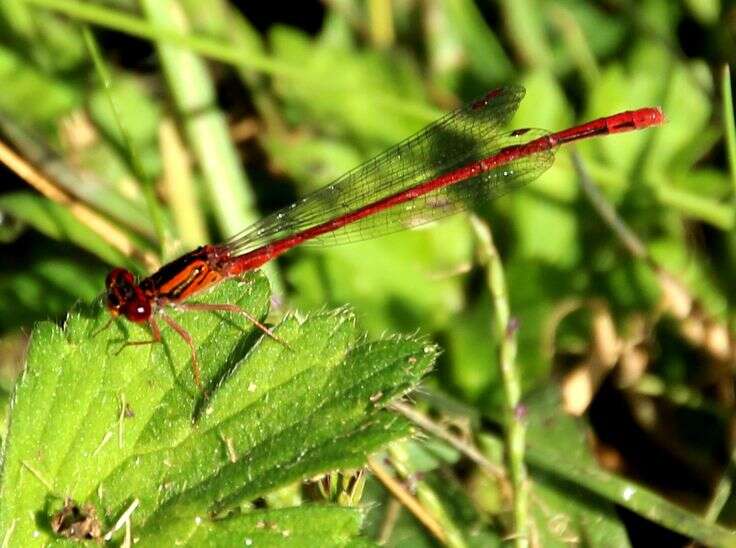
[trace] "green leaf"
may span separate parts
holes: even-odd
[[[616,13],[606,10],[604,6],[593,3],[577,2],[553,7],[553,13],[549,15],[551,19],[562,10],[570,13],[574,21],[582,30],[586,45],[590,48],[597,58],[605,58],[615,52],[627,38],[627,31],[625,15],[621,13]],[[567,55],[573,56],[575,52],[566,51]]]
[[[725,143],[732,186],[736,189],[736,122],[734,118],[733,95],[731,85],[731,75],[730,66],[726,64],[723,68],[721,77],[722,111]]]
[[[350,136],[353,141],[372,153],[378,153],[388,145],[415,132],[441,113],[426,105],[426,98],[416,66],[409,57],[395,54],[387,55],[334,46],[325,37],[320,41],[311,40],[306,34],[287,27],[275,27],[269,35],[275,57],[284,64],[299,68],[302,81],[298,86],[290,85],[290,79],[277,81],[277,89],[285,104],[286,114],[291,121],[304,127],[316,126],[320,131]]]
[[[690,169],[693,161],[686,152],[690,147],[697,147],[708,132],[708,122],[712,115],[713,105],[708,93],[713,84],[711,74],[702,75],[702,66],[695,64],[691,68],[679,67],[674,68],[667,84],[666,94],[662,106],[667,118],[666,131],[657,131],[647,158],[652,165],[664,167],[671,166]],[[635,84],[642,89],[650,88],[653,92],[646,95],[656,94],[662,96],[661,83],[645,75],[637,77]],[[631,76],[629,74],[621,84],[624,87],[632,88]],[[657,56],[653,61],[647,60],[642,65],[663,60]],[[691,165],[680,165],[683,156]],[[611,149],[611,158],[616,153]]]
[[[447,376],[453,387],[459,391],[467,401],[480,402],[484,399],[489,408],[491,399],[500,409],[502,385],[499,380],[498,355],[496,350],[498,341],[492,328],[492,306],[488,292],[485,291],[473,299],[455,318],[449,325],[445,346],[447,350]],[[482,340],[487,342],[482,345],[477,344]]]
[[[330,546],[354,546],[363,520],[362,512],[356,509],[322,506],[302,506],[304,507],[275,510],[256,511],[221,521],[208,521],[174,516],[160,527],[147,527],[140,531],[142,542],[136,546],[159,546],[168,545],[175,539],[193,546],[211,545],[226,546],[243,546],[264,547],[289,545],[297,547]]]
[[[494,82],[510,80],[513,69],[509,59],[505,53],[497,36],[485,21],[482,14],[474,2],[467,0],[452,0],[441,5],[444,15],[449,20],[446,22],[447,28],[441,30],[452,35],[451,41],[456,34],[462,53],[458,57],[467,59],[471,73],[481,81]],[[438,42],[444,38],[436,32],[432,37]],[[428,32],[432,31],[431,26]]]
[[[526,63],[536,68],[549,69],[552,65],[551,47],[544,31],[544,11],[540,8],[539,3],[531,0],[504,0],[501,4],[504,19],[515,48],[515,53],[524,59]]]
[[[4,30],[4,42],[11,35],[24,46],[26,56],[33,60],[35,64],[50,72],[66,76],[79,69],[84,59],[83,43],[77,25],[67,18],[48,12],[40,12],[29,7],[21,0],[6,0],[0,8],[0,25]]]
[[[335,139],[312,136],[301,139],[296,139],[289,134],[285,136],[274,132],[263,137],[261,142],[280,169],[284,170],[307,191],[319,189],[327,183],[334,180],[361,163],[364,158],[355,147]]]
[[[288,346],[263,335],[240,315],[167,311],[194,338],[208,398],[204,399],[193,383],[188,345],[166,326],[162,331],[164,344],[122,347],[122,342],[151,340],[147,329],[120,319],[110,328],[92,336],[108,319],[99,303],[72,311],[63,328],[44,322],[34,330],[24,373],[15,390],[0,483],[0,531],[13,530],[12,545],[41,545],[54,537],[48,526],[51,515],[60,509],[64,496],[94,507],[104,530],[108,530],[135,499],[141,502],[131,517],[134,531],[157,531],[156,543],[172,545],[187,520],[190,533],[197,517],[220,536],[238,528],[225,513],[283,486],[337,468],[362,466],[367,455],[392,440],[410,435],[410,425],[382,408],[385,404],[413,389],[435,360],[436,348],[415,337],[365,341],[357,330],[352,314],[346,309],[311,316],[300,322],[289,316],[274,331]],[[268,284],[262,275],[252,275],[246,282],[228,281],[197,301],[215,303],[234,303],[260,318],[267,314]],[[244,518],[241,531],[252,531],[252,522]]]
[[[721,4],[719,0],[686,0],[685,4],[696,19],[703,25],[712,25],[718,21],[721,10]]]
[[[56,129],[56,119],[69,112],[81,102],[81,96],[78,91],[65,80],[51,78],[46,74],[37,70],[22,57],[12,50],[0,47],[0,77],[6,82],[13,82],[13,86],[4,86],[4,90],[0,97],[0,110],[26,123],[36,123],[47,129]]]

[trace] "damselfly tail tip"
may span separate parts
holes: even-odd
[[[640,109],[634,112],[634,116],[633,116],[635,127],[638,129],[642,129],[654,126],[658,126],[663,124],[667,121],[661,107],[648,107]]]

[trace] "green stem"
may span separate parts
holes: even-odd
[[[514,496],[513,510],[514,516],[514,540],[517,548],[525,548],[529,545],[528,504],[528,488],[527,471],[524,462],[526,429],[523,419],[518,412],[521,402],[521,380],[515,362],[517,351],[516,329],[511,319],[504,272],[502,263],[495,247],[489,227],[477,217],[471,217],[479,244],[480,263],[486,265],[488,286],[494,303],[495,321],[495,328],[500,341],[500,366],[505,398],[506,438],[510,475]]]

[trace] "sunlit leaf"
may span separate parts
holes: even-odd
[[[25,371],[15,391],[0,486],[0,530],[13,529],[11,545],[40,545],[54,538],[49,528],[51,516],[62,508],[64,497],[71,497],[80,507],[91,505],[107,531],[135,499],[140,502],[132,516],[133,528],[141,534],[151,531],[156,542],[172,545],[186,530],[203,538],[226,538],[235,532],[256,536],[259,521],[273,522],[296,534],[314,535],[307,525],[297,526],[300,513],[225,518],[227,512],[289,483],[340,467],[361,467],[367,454],[411,432],[408,423],[382,409],[385,404],[412,389],[431,365],[437,349],[415,337],[365,341],[357,330],[352,314],[346,309],[311,316],[300,322],[288,317],[275,330],[284,343],[265,337],[242,317],[219,314],[171,313],[196,341],[207,399],[195,388],[189,363],[190,349],[176,334],[164,328],[164,344],[123,347],[123,342],[151,339],[144,328],[119,320],[108,329],[92,336],[108,319],[99,304],[73,310],[62,329],[46,322],[34,329]],[[234,302],[262,318],[266,312],[269,287],[261,275],[244,282],[231,281],[202,298],[202,302]],[[340,517],[325,510],[327,520]],[[336,535],[353,535],[349,527]],[[215,513],[224,520],[211,521]]]

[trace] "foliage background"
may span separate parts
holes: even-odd
[[[268,212],[320,186],[415,131],[453,107],[505,82],[523,83],[528,93],[512,125],[560,129],[581,120],[640,106],[662,105],[669,121],[664,128],[583,143],[575,148],[581,167],[645,246],[648,256],[636,258],[600,217],[582,189],[569,150],[560,151],[556,164],[531,187],[476,209],[490,225],[504,265],[510,308],[519,325],[517,361],[529,414],[529,445],[559,455],[571,454],[562,486],[529,454],[535,486],[531,512],[544,539],[557,508],[576,518],[567,533],[581,539],[598,497],[619,505],[603,512],[620,542],[685,542],[666,520],[656,519],[580,477],[594,462],[688,509],[696,523],[734,523],[730,471],[733,424],[733,340],[736,258],[734,207],[735,174],[729,163],[728,75],[721,68],[734,57],[735,4],[716,0],[665,1],[444,0],[250,4],[229,2],[5,0],[0,6],[0,120],[7,141],[55,176],[61,189],[103,217],[119,234],[99,230],[70,206],[41,196],[7,170],[1,174],[0,318],[3,400],[8,403],[30,327],[42,319],[62,320],[73,303],[98,297],[108,268],[117,263],[142,273],[200,243],[222,239]],[[477,243],[469,218],[460,215],[436,227],[339,248],[295,250],[268,271],[275,293],[274,320],[285,310],[311,311],[350,304],[369,335],[422,332],[446,350],[417,398],[422,407],[472,435],[490,456],[500,430],[504,403],[492,302],[477,255]],[[467,461],[419,450],[409,469],[424,471],[426,489],[446,499],[448,519],[468,543],[509,533],[505,510],[488,493],[495,492]],[[80,27],[89,21],[111,75],[111,91],[127,135],[121,133]],[[379,483],[369,482],[364,502],[376,504],[362,530],[370,538],[380,537],[388,505]],[[561,403],[550,386],[559,386],[562,400],[584,413],[584,419],[563,433],[542,427],[544,417],[561,419]],[[386,541],[431,543],[426,533],[404,510]],[[190,35],[176,44],[161,28]],[[459,494],[451,496],[439,487],[448,477]],[[145,19],[162,41],[154,46]],[[66,161],[60,166],[45,150],[53,150]],[[132,27],[114,14],[138,17]]]

